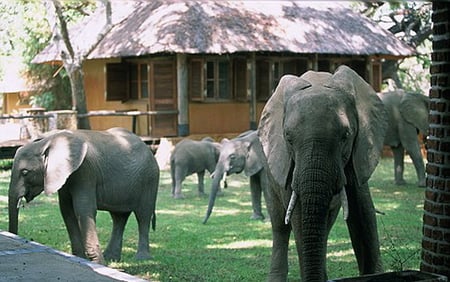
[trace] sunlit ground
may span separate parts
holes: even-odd
[[[224,190],[224,196],[217,198],[215,207],[207,225],[202,224],[208,202],[208,197],[198,197],[197,175],[188,176],[183,185],[184,200],[174,200],[171,196],[171,183],[169,171],[162,171],[157,206],[157,218],[156,231],[150,231],[151,252],[154,258],[150,261],[138,261],[134,259],[137,241],[137,226],[134,217],[130,218],[125,232],[121,262],[110,262],[110,266],[153,281],[264,281],[269,267],[271,248],[271,237],[270,222],[251,221],[251,204],[247,178],[243,175],[234,175],[228,178],[228,188]],[[393,159],[382,159],[369,183],[376,208],[385,215],[378,214],[378,227],[384,266],[387,271],[419,268],[424,189],[414,186],[417,180],[411,163],[407,163],[405,177],[408,184],[404,186],[394,186]],[[41,196],[24,206],[20,214],[19,235],[70,253],[70,245],[63,221],[59,212],[57,196]],[[347,277],[359,275],[347,229],[342,214],[339,214],[328,241],[327,265],[329,278]],[[9,172],[1,171],[0,176],[0,229],[7,230],[7,191],[9,183]],[[99,211],[97,218],[97,228],[103,249],[109,238],[111,223],[108,213]],[[298,260],[293,239],[291,238],[289,258],[289,281],[299,281]],[[208,174],[205,177],[205,191],[209,193],[211,181]]]

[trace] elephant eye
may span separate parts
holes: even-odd
[[[24,176],[26,176],[29,172],[29,170],[27,169],[22,169],[21,171],[21,175]]]
[[[343,141],[347,140],[351,135],[351,134],[350,130],[346,130],[343,135],[342,138]]]

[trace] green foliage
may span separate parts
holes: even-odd
[[[134,259],[137,241],[137,226],[135,218],[130,218],[124,236],[122,262],[109,262],[110,266],[153,281],[264,281],[269,267],[271,248],[271,230],[269,222],[253,221],[248,219],[251,215],[251,204],[247,178],[242,175],[231,175],[228,180],[229,187],[225,191],[225,195],[217,199],[213,214],[206,225],[201,224],[209,199],[197,197],[196,176],[189,176],[183,185],[184,200],[174,200],[171,196],[171,183],[169,171],[164,170],[161,174],[160,187],[157,204],[157,218],[156,231],[150,231],[151,252],[155,259],[148,261],[138,261]],[[411,184],[401,187],[393,185],[393,159],[382,159],[370,182],[371,190],[376,208],[386,214],[378,215],[379,233],[385,270],[419,269],[422,232],[421,234],[424,190],[415,186],[416,178],[412,164],[407,162],[405,180]],[[70,245],[63,221],[60,214],[56,194],[49,197],[42,195],[25,206],[20,213],[19,232],[21,236],[70,253]],[[339,216],[329,238],[327,261],[329,278],[358,276],[357,267],[347,229],[343,217]],[[10,172],[0,172],[0,229],[7,230],[7,193]],[[102,248],[106,246],[111,230],[111,221],[107,212],[99,211],[97,218],[98,230]],[[290,268],[289,281],[299,281],[298,263],[294,240],[291,238],[289,260]],[[206,176],[206,187],[210,187],[212,181]]]
[[[72,105],[70,82],[65,71],[60,69],[60,65],[46,64],[37,64],[31,63],[32,59],[50,42],[52,34],[51,28],[48,24],[46,17],[46,8],[43,1],[31,0],[17,0],[13,1],[0,1],[0,56],[7,56],[21,58],[26,67],[23,71],[36,89],[32,102],[50,110],[57,109],[70,109]],[[68,0],[62,2],[66,21],[70,24],[79,21],[82,17],[90,14],[96,6],[96,2],[92,0]],[[6,69],[0,69],[0,74],[8,71],[7,67]]]

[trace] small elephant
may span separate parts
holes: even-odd
[[[418,180],[417,186],[421,187],[425,187],[426,183],[425,174],[425,168],[418,137],[418,132],[427,135],[428,127],[429,97],[418,93],[408,93],[401,89],[395,91],[380,93],[377,94],[383,102],[388,113],[389,120],[388,123],[388,128],[385,135],[384,144],[390,146],[393,152],[394,158],[394,169],[395,183],[398,185],[403,185],[406,183],[403,177],[404,167],[404,155],[406,150],[413,162],[416,172]]]
[[[291,231],[294,233],[300,265],[301,281],[326,281],[326,255],[328,235],[342,205],[344,214],[361,275],[382,271],[375,210],[369,191],[368,180],[378,163],[387,121],[384,106],[372,88],[355,72],[347,66],[340,66],[334,74],[309,71],[301,76],[286,75],[282,77],[277,88],[263,110],[258,130],[269,168],[269,191],[271,203],[269,207],[272,225],[273,243],[269,281],[286,281],[288,270],[288,244]]]
[[[204,175],[206,169],[210,173],[214,172],[220,153],[220,145],[214,142],[213,138],[207,137],[199,141],[197,141],[186,138],[177,143],[171,155],[170,160],[172,184],[172,196],[175,198],[183,198],[181,189],[182,187],[182,183],[186,177],[194,173],[197,173],[198,181],[198,192],[200,196],[205,195],[204,188]]]
[[[212,175],[213,177],[211,192],[206,215],[203,222],[205,225],[211,214],[220,185],[220,181],[226,176],[234,173],[238,174],[244,171],[246,176],[250,177],[250,184],[253,213],[250,219],[265,219],[261,207],[261,195],[263,192],[266,202],[268,197],[266,188],[268,183],[267,174],[267,168],[264,155],[261,144],[258,138],[256,131],[248,131],[231,140],[225,138],[221,142],[220,155],[215,170]]]
[[[77,256],[90,259],[95,262],[104,263],[104,259],[120,260],[124,228],[132,211],[135,215],[140,229],[136,259],[151,259],[149,247],[149,230],[150,222],[155,229],[155,207],[159,182],[159,169],[155,159],[149,148],[139,137],[124,129],[114,128],[104,131],[79,130],[73,131],[59,131],[22,147],[15,153],[9,189],[9,231],[18,234],[18,216],[20,203],[23,197],[28,203],[44,191],[48,195],[58,192],[60,210],[70,238],[72,253]],[[96,228],[96,210],[109,210],[113,223],[111,238],[104,254],[101,253]]]

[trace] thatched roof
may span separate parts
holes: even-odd
[[[414,50],[399,40],[395,36],[364,16],[349,9],[324,2],[274,1],[170,1],[151,0],[153,1],[113,1],[113,27],[90,53],[88,59],[136,56],[160,53],[219,54],[241,52],[280,52],[355,55],[376,55],[401,57],[413,55]],[[88,35],[95,34],[103,26],[105,15],[100,11],[78,28],[72,31],[73,42],[90,42],[96,37]],[[35,58],[35,62],[43,62],[56,60],[59,52],[55,45],[51,44]]]

